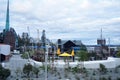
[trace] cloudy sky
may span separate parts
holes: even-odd
[[[80,40],[85,44],[96,44],[97,37],[98,38],[100,38],[101,27],[103,30],[103,37],[106,38],[106,39],[108,43],[108,38],[110,38],[111,44],[120,44],[120,0],[10,0],[10,26],[14,28],[16,30],[17,34],[21,35],[23,31],[24,32],[28,32],[27,27],[29,27],[30,31],[30,36],[35,37],[33,38],[37,37],[37,29],[39,29],[40,33],[40,37],[41,35],[42,30],[46,30],[46,34],[47,38],[52,39],[50,40],[63,39],[76,40]],[[7,0],[0,0],[0,31],[1,31],[5,28],[6,10],[6,6]]]

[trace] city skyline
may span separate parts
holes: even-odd
[[[120,10],[120,1],[118,0],[72,0],[55,0],[57,1],[49,0],[16,0],[10,0],[10,27],[12,27],[16,30],[17,34],[22,34],[22,32],[28,32],[27,28],[29,27],[30,31],[30,36],[32,37],[36,37],[37,39],[37,32],[38,28],[41,34],[40,35],[41,37],[42,33],[42,30],[46,30],[46,36],[51,40],[59,39],[80,40],[85,44],[96,44],[97,40],[97,38],[100,38],[101,27],[103,30],[103,37],[107,39],[107,41],[109,37],[111,41],[111,44],[120,44],[120,34],[119,30],[120,24],[120,14],[119,16]],[[7,0],[1,0],[0,3],[0,31],[1,31],[6,28],[5,27],[7,3]]]

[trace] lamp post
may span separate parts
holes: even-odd
[[[34,44],[33,46],[34,40],[32,38],[32,51],[34,51]]]
[[[53,59],[55,60],[56,49],[54,45],[54,58]]]
[[[0,65],[1,63],[1,46],[0,48]]]
[[[109,41],[109,57],[111,55],[110,52],[110,38],[108,39]]]
[[[45,59],[45,80],[47,80],[47,74],[48,76],[47,72],[47,68],[48,58],[48,50],[50,46],[49,45],[48,43],[46,46]]]

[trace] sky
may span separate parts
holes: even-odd
[[[30,36],[36,38],[38,37],[37,32],[38,29],[39,31],[39,37],[41,37],[43,29],[44,30],[46,31],[46,37],[53,41],[58,39],[67,40],[80,40],[85,44],[97,44],[97,39],[100,38],[101,30],[102,27],[103,37],[104,38],[105,38],[108,45],[108,40],[110,37],[110,43],[112,44],[116,44],[120,45],[120,0],[10,0],[10,27],[13,27],[17,33],[17,34],[22,35],[23,32],[28,32],[28,26],[29,28]],[[7,4],[7,0],[0,0],[0,33],[5,28],[6,10]]]

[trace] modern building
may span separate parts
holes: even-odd
[[[80,50],[80,46],[84,44],[79,40],[64,40],[58,39],[57,44],[57,48],[60,48],[61,52],[69,51],[70,50],[74,49],[75,52],[79,50]]]

